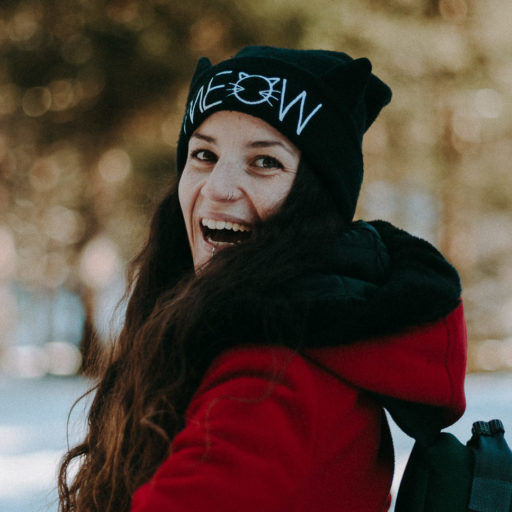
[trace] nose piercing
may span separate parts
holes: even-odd
[[[228,202],[229,201],[232,201],[234,198],[234,194],[233,192],[229,192],[226,198]]]

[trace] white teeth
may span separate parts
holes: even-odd
[[[248,226],[234,222],[221,221],[217,221],[212,219],[203,218],[201,220],[201,224],[206,227],[210,229],[218,229],[216,230],[225,229],[229,229],[229,230],[246,232],[251,231],[251,228]]]

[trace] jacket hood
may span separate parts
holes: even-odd
[[[361,245],[363,239],[368,250],[345,251],[345,255],[359,254],[359,271],[351,273],[351,279],[361,280],[363,275],[370,275],[363,267],[374,269],[372,283],[363,282],[350,286],[360,292],[350,294],[348,328],[343,334],[358,342],[310,350],[308,354],[324,367],[344,380],[375,395],[405,433],[427,444],[443,428],[453,423],[461,416],[465,409],[464,380],[466,370],[467,338],[463,307],[460,298],[460,281],[456,271],[431,244],[379,220],[370,224],[360,223],[349,236],[354,239],[348,243]],[[354,308],[354,302],[364,302]],[[372,238],[374,246],[370,248]]]
[[[395,334],[365,339],[353,344],[307,350],[306,354],[330,372],[354,386],[371,392],[387,410],[403,431],[427,445],[441,429],[455,422],[465,411],[464,381],[466,366],[466,331],[462,303],[452,311],[438,320],[408,328]]]
[[[465,410],[464,380],[466,368],[466,353],[467,339],[463,308],[460,298],[460,281],[455,270],[432,245],[383,221],[368,223],[359,222],[343,244],[345,256],[358,254],[358,268],[352,267],[350,277],[338,278],[345,281],[347,309],[350,313],[342,335],[358,342],[340,343],[336,346],[309,350],[308,354],[329,371],[355,386],[373,393],[404,431],[421,442],[428,443],[440,430],[456,421]],[[331,298],[336,295],[335,278],[324,278],[324,290],[329,289]],[[316,304],[328,310],[331,305],[328,300]],[[353,245],[353,250],[346,250],[348,245]],[[324,339],[331,341],[327,333]]]

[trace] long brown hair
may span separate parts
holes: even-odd
[[[88,432],[84,441],[65,455],[59,473],[60,512],[128,512],[132,493],[150,478],[170,452],[173,438],[184,425],[186,408],[212,358],[227,347],[240,341],[278,344],[286,339],[295,339],[300,344],[300,318],[277,291],[285,288],[299,276],[320,264],[324,251],[345,225],[333,202],[306,163],[302,161],[292,189],[281,210],[270,219],[254,227],[251,238],[243,244],[218,252],[199,274],[194,272],[176,186],[158,208],[153,218],[147,243],[131,267],[129,285],[130,294],[124,327],[112,349],[103,374],[98,383],[88,417]],[[286,324],[297,325],[296,333],[285,332],[269,313],[277,301],[292,321]],[[68,469],[77,461],[80,467],[72,481],[68,484]],[[241,324],[236,321],[240,315],[249,320]]]

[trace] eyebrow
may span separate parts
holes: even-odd
[[[247,147],[254,148],[265,148],[269,147],[278,146],[282,148],[290,154],[293,155],[293,151],[280,141],[276,140],[262,140],[258,141],[253,141],[247,144]],[[201,132],[195,132],[191,136],[210,143],[214,144],[218,141],[214,137],[200,133]]]
[[[198,132],[196,132],[191,135],[191,138],[197,138],[203,140],[207,142],[214,143],[216,142],[216,139],[213,137],[209,137],[211,136],[204,135]]]
[[[254,141],[248,144],[248,147],[255,148],[264,148],[277,146],[282,148],[283,149],[292,156],[294,156],[294,153],[291,148],[281,142],[282,141],[276,140],[263,140],[259,141]]]
[[[255,148],[263,147],[280,146],[286,149],[283,143],[279,141],[275,140],[263,140],[259,141],[255,141],[248,144],[249,147],[257,147]]]

